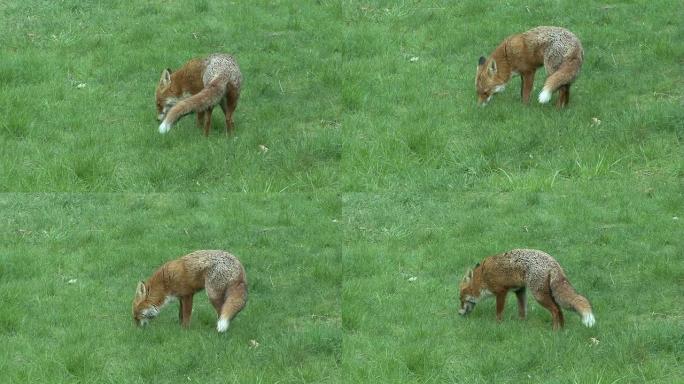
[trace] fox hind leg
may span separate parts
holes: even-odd
[[[550,290],[546,289],[545,292],[538,292],[534,293],[535,299],[545,308],[551,313],[552,317],[553,330],[558,330],[564,326],[564,321],[563,314],[560,308],[554,300],[551,295]]]
[[[230,121],[228,110],[228,104],[227,97],[225,97],[220,100],[219,104],[224,114],[225,118],[225,122],[226,126],[225,131],[226,135],[228,135],[230,130],[232,130],[232,126],[230,129],[229,127],[232,123],[232,121]]]
[[[569,102],[570,96],[570,86],[571,85],[567,84],[562,86],[559,89],[559,97],[557,101],[556,107],[561,108],[566,107]]]
[[[224,290],[219,292],[212,290],[207,290],[208,295],[211,303],[220,319],[221,317],[222,309],[226,302],[225,297],[226,299],[226,291]],[[217,324],[217,330],[221,332],[225,331],[228,327],[228,322],[224,322],[225,324],[221,326],[221,320],[219,320],[219,324]]]
[[[519,318],[521,319],[525,319],[526,317],[526,289],[527,288],[523,287],[515,291],[516,297],[517,297]]]
[[[197,117],[197,125],[200,129],[201,128],[204,126],[205,113],[204,111],[199,111],[196,113]]]
[[[225,115],[226,127],[226,134],[232,134],[234,130],[233,123],[233,114],[236,108],[239,97],[239,93],[236,89],[230,88],[227,93],[225,97],[221,100],[220,104],[223,111]]]
[[[205,137],[208,137],[211,126],[212,116],[213,107],[209,107],[203,112],[204,116],[204,133]]]

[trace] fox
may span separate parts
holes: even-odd
[[[240,69],[235,59],[230,54],[214,53],[203,59],[191,59],[182,67],[174,72],[169,68],[163,70],[156,91],[156,98],[157,120],[161,122],[159,132],[163,134],[169,132],[173,125],[182,117],[194,111],[197,115],[197,124],[204,129],[204,135],[208,136],[211,125],[211,117],[213,108],[218,104],[225,114],[226,135],[233,133],[233,116],[240,94],[242,79]]]
[[[498,45],[488,58],[481,56],[478,62],[476,76],[476,86],[479,105],[484,106],[489,102],[494,94],[503,91],[513,75],[519,74],[521,78],[521,96],[523,104],[529,104],[530,95],[533,87],[535,72],[540,67],[544,65],[547,75],[543,88],[538,97],[538,102],[544,104],[549,102],[554,92],[558,90],[557,108],[562,108],[567,106],[570,100],[570,87],[580,72],[584,57],[584,52],[580,40],[571,32],[564,28],[552,26],[540,26],[518,34],[511,35]]]
[[[459,285],[460,295],[460,308],[458,312],[462,317],[471,312],[479,301],[484,298],[492,295],[496,297],[496,318],[500,323],[508,291],[512,290],[516,295],[518,303],[518,313],[521,320],[526,318],[526,289],[530,289],[534,298],[551,313],[553,329],[557,330],[564,327],[564,319],[561,307],[571,309],[580,314],[582,323],[587,327],[593,327],[596,322],[591,305],[587,299],[577,293],[567,278],[564,271],[558,262],[551,256],[543,251],[531,249],[515,249],[510,251],[487,257],[473,269],[468,270]]]
[[[146,326],[151,319],[157,317],[163,307],[175,298],[180,301],[179,318],[182,327],[189,327],[192,310],[193,296],[204,288],[210,301],[217,313],[218,319],[216,328],[219,333],[225,332],[228,328],[231,320],[245,307],[247,300],[247,283],[245,270],[240,262],[234,255],[222,250],[198,250],[174,260],[168,261],[156,270],[148,280],[138,282],[132,306],[132,311],[134,322],[137,326]]]

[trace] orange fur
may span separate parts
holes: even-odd
[[[459,313],[465,315],[472,311],[476,303],[487,294],[492,294],[496,299],[496,319],[501,321],[507,293],[512,290],[517,294],[519,318],[526,318],[526,290],[530,289],[533,296],[541,305],[551,312],[554,330],[565,326],[561,307],[569,308],[579,313],[584,324],[590,327],[595,323],[590,302],[584,297],[578,294],[567,279],[563,270],[557,261],[549,255],[541,251],[524,249],[518,249],[486,258],[472,270],[468,272],[459,285],[461,306]]]
[[[222,251],[201,250],[189,254],[178,259],[167,262],[158,269],[154,273],[146,282],[139,282],[133,302],[133,318],[137,325],[143,325],[152,318],[156,317],[164,304],[171,298],[178,298],[180,302],[179,317],[182,326],[188,327],[190,323],[193,295],[202,289],[206,289],[208,296],[220,319],[230,320],[245,306],[247,299],[247,284],[245,271],[238,259],[226,252]]]
[[[170,69],[163,70],[156,92],[156,103],[158,118],[162,123],[160,127],[160,133],[166,133],[183,116],[193,112],[197,113],[197,123],[204,128],[204,133],[207,137],[211,126],[211,117],[214,106],[219,105],[225,114],[226,134],[233,132],[233,114],[239,98],[242,76],[239,67],[232,56],[225,54],[213,54],[204,59],[192,59],[177,71],[172,73]]]
[[[544,66],[548,76],[540,97],[540,103],[548,102],[552,93],[558,90],[560,94],[556,105],[560,108],[568,105],[570,96],[569,88],[579,73],[583,60],[583,48],[578,38],[568,30],[558,27],[538,27],[525,32],[507,37],[492,53],[489,58],[481,57],[478,63],[476,77],[476,86],[479,104],[486,104],[491,98],[493,94],[501,91],[515,73],[521,75],[521,95],[523,103],[527,104],[533,87],[535,72],[539,67]]]

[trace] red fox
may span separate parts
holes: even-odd
[[[157,316],[162,307],[174,298],[178,298],[180,302],[179,317],[182,327],[188,327],[190,323],[193,297],[196,292],[206,288],[207,294],[219,317],[217,325],[218,332],[225,332],[228,328],[230,320],[245,306],[247,299],[247,284],[245,270],[237,258],[227,252],[218,250],[199,250],[164,264],[145,282],[140,281],[137,286],[132,308],[134,322],[139,326],[146,325],[149,320]]]
[[[204,135],[208,136],[211,125],[211,118],[213,107],[218,104],[225,114],[226,128],[226,134],[233,132],[233,113],[236,107],[240,92],[242,77],[238,64],[233,57],[227,54],[213,54],[204,59],[192,59],[176,72],[167,69],[163,71],[156,91],[156,97],[157,119],[162,122],[158,129],[161,134],[166,133],[183,116],[193,112],[197,112],[197,123],[204,127]]]
[[[489,58],[480,57],[477,68],[476,83],[479,105],[486,105],[490,100],[493,94],[503,91],[506,85],[513,75],[520,74],[522,81],[521,95],[523,103],[528,104],[533,85],[535,72],[539,67],[544,66],[548,76],[538,99],[540,103],[547,103],[551,98],[552,93],[559,89],[559,97],[557,101],[557,107],[564,107],[570,102],[570,86],[578,75],[583,61],[583,48],[578,38],[568,30],[560,27],[540,26],[523,33],[507,37],[493,52]]]
[[[476,265],[475,269],[467,272],[460,284],[460,315],[467,315],[482,298],[491,295],[496,296],[496,319],[501,322],[506,296],[509,290],[513,290],[517,296],[519,317],[524,320],[526,313],[526,288],[530,288],[535,299],[544,307],[551,312],[554,330],[564,327],[564,318],[560,307],[572,309],[581,315],[583,324],[588,327],[592,327],[596,323],[589,301],[574,290],[560,265],[553,257],[542,251],[529,249],[515,249],[508,252],[488,257]]]

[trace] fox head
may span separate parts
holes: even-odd
[[[459,285],[460,295],[460,308],[458,312],[461,315],[466,315],[472,311],[479,300],[481,295],[481,290],[479,286],[479,276],[475,276],[475,270],[469,268]],[[475,267],[476,271],[480,264],[478,263]]]
[[[506,79],[498,75],[497,66],[496,61],[492,58],[488,60],[484,57],[480,57],[477,68],[476,77],[476,87],[478,98],[478,103],[482,106],[486,105],[491,99],[494,94],[503,91],[505,87]]]
[[[133,302],[132,308],[133,318],[136,325],[141,326],[147,325],[148,322],[159,314],[159,309],[150,299],[149,291],[144,282],[140,281],[138,284]]]
[[[168,68],[163,71],[156,90],[156,102],[157,120],[162,121],[166,114],[177,102],[177,95],[175,95],[171,86],[171,69]]]

